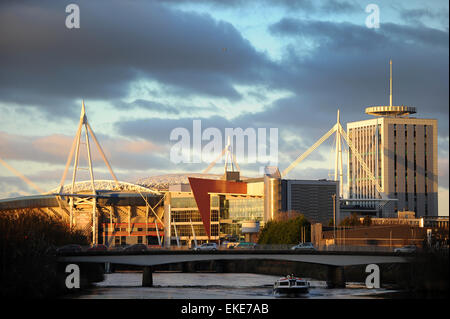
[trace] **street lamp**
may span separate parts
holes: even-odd
[[[333,201],[333,225],[334,235],[335,247],[337,242],[336,239],[336,194],[334,194],[332,195]]]

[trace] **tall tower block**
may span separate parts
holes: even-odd
[[[414,211],[417,216],[438,216],[438,204],[437,200],[438,188],[437,151],[437,120],[416,118],[410,116],[416,113],[416,108],[404,105],[397,106],[393,105],[392,78],[392,61],[390,61],[389,106],[370,106],[365,109],[366,114],[374,116],[374,118],[347,124],[347,133],[375,177],[384,193],[390,198],[395,198],[399,200],[383,208],[382,217],[395,217],[398,211]],[[374,186],[369,180],[364,171],[360,169],[353,153],[349,150],[348,167],[348,188],[349,198],[377,198],[377,193]],[[370,203],[361,202],[361,205],[370,205]]]

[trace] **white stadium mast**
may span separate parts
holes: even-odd
[[[337,118],[337,123],[314,144],[287,167],[280,175],[284,177],[294,168],[333,134],[336,133],[336,147],[335,170],[335,180],[340,180],[340,195],[342,198],[343,188],[343,172],[342,149],[342,144],[341,137],[343,137],[348,146],[351,150],[359,163],[380,195],[382,200],[387,200],[387,197],[382,188],[356,148],[351,140],[347,135],[340,122],[340,112],[338,109]]]
[[[225,175],[228,170],[228,164],[230,163],[231,167],[234,172],[235,168],[239,171],[240,171],[240,167],[237,163],[235,155],[233,153],[231,143],[231,139],[229,135],[228,137],[227,144],[218,157],[210,163],[210,165],[201,173],[205,174],[209,172],[220,159],[224,156],[225,156],[225,166],[224,164]]]
[[[70,196],[70,227],[73,228],[73,215],[74,207],[81,204],[85,204],[92,205],[92,230],[93,238],[92,243],[97,244],[97,240],[96,231],[97,227],[96,222],[97,211],[96,206],[96,202],[97,192],[96,192],[89,139],[89,132],[93,139],[105,163],[117,186],[119,183],[96,137],[88,121],[85,109],[84,101],[83,99],[79,124],[66,164],[65,170],[61,179],[58,194],[62,196]],[[81,169],[89,170],[92,195],[90,196],[78,196],[74,191],[77,171]],[[71,194],[62,194],[67,173],[72,160],[74,161],[73,173],[71,187]],[[84,168],[78,167],[79,162],[80,144],[86,144],[87,157],[89,168]],[[81,141],[82,132],[83,126],[85,131],[85,143]]]
[[[28,185],[35,189],[38,193],[43,194],[44,194],[44,191],[38,186],[26,177],[21,173],[6,162],[0,157],[0,164],[1,164],[14,174],[21,179]]]

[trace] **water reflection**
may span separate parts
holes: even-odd
[[[142,272],[120,272],[105,275],[105,281],[95,284],[95,287],[78,296],[71,298],[94,299],[113,299],[117,298],[126,299],[248,299],[287,298],[273,295],[272,289],[273,283],[280,277],[267,275],[230,273],[192,273],[160,272],[153,274],[154,287],[142,287]],[[390,292],[385,289],[367,289],[362,284],[354,283],[348,283],[346,289],[327,289],[325,282],[308,279],[312,285],[309,293],[294,298],[330,298],[337,299],[372,298],[381,293]]]

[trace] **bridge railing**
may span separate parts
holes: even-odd
[[[323,245],[319,246],[315,246],[314,248],[316,251],[345,252],[393,252],[395,247],[385,246],[367,245],[363,246],[349,245]],[[235,248],[228,248],[224,246],[218,246],[218,250],[224,250],[228,251],[249,249],[254,250],[284,250],[288,251],[292,249],[295,245],[291,244],[263,244],[265,245],[256,244],[256,247]],[[186,245],[179,246],[175,245],[171,245],[170,247],[161,247],[157,245],[151,245],[147,246],[147,250],[159,250],[163,249],[178,250],[184,251],[188,250],[192,250],[194,248]],[[113,246],[106,249],[109,251],[118,251],[127,250],[126,248],[132,245],[127,245],[125,246]],[[86,251],[90,250],[90,246],[81,246],[81,251]],[[306,252],[309,249],[305,249]]]
[[[392,252],[395,247],[383,246],[360,246],[346,245],[348,246],[342,245],[331,245],[325,246],[314,246],[315,250],[320,251],[337,251],[360,252]],[[291,245],[285,244],[267,244],[265,245],[259,245],[254,249],[263,250],[291,250],[295,245],[289,244]],[[304,249],[307,250],[309,249]]]
[[[348,246],[342,245],[326,245],[316,248],[320,251],[338,251],[359,252],[393,252],[394,248],[395,247],[383,246],[364,246],[346,245]]]

